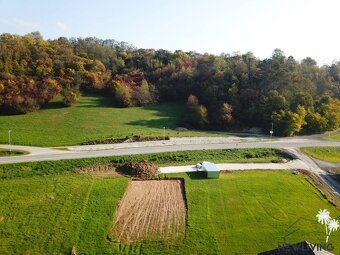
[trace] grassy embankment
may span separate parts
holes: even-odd
[[[313,157],[322,160],[336,163],[340,163],[340,147],[303,147],[305,148],[301,148],[301,150]]]
[[[337,133],[329,135],[330,136],[326,135],[323,137],[323,138],[330,141],[340,142],[340,132],[338,131]]]

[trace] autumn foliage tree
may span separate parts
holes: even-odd
[[[321,104],[320,110],[320,114],[322,114],[327,121],[327,130],[335,130],[339,128],[340,126],[340,100],[336,99],[330,99],[328,103],[325,103]]]
[[[79,90],[70,88],[67,88],[62,91],[63,101],[63,102],[66,106],[70,106],[75,104],[79,102],[81,94]]]
[[[275,112],[272,115],[272,120],[275,127],[275,133],[282,136],[292,136],[301,131],[304,124],[305,125],[306,124],[305,119],[306,115],[306,111],[303,106],[298,106],[296,112],[293,112],[289,110],[285,111],[281,110],[279,113]]]
[[[308,131],[312,133],[321,133],[326,131],[327,129],[327,123],[328,123],[327,119],[320,114],[321,113],[310,111],[308,111],[306,117],[306,126]]]
[[[153,102],[153,99],[151,94],[150,91],[148,82],[144,79],[143,79],[140,86],[139,86],[134,89],[132,99],[133,97],[133,104],[136,106],[144,106],[149,104]]]
[[[293,135],[327,131],[339,128],[340,122],[339,112],[340,86],[340,62],[336,62],[329,66],[318,66],[315,60],[309,57],[297,62],[293,56],[286,56],[282,50],[275,49],[271,57],[261,60],[257,58],[250,52],[243,54],[227,54],[215,55],[192,52],[145,49],[139,49],[127,43],[111,39],[103,40],[94,37],[70,39],[63,37],[53,40],[44,40],[38,31],[23,36],[6,33],[0,35],[0,113],[5,114],[21,114],[37,110],[61,92],[64,96],[66,104],[76,103],[79,92],[96,93],[110,97],[121,107],[143,106],[157,102],[173,101],[184,104],[188,100],[183,121],[187,127],[216,130],[261,128],[266,133],[271,129],[271,121],[275,121],[275,135]]]
[[[46,78],[42,80],[35,80],[31,78],[27,77],[17,77],[12,75],[8,75],[6,80],[1,81],[0,92],[0,106],[1,112],[8,114],[20,114],[35,111],[48,102],[56,95],[60,92],[60,87],[58,83],[55,79],[51,78]]]
[[[202,129],[207,128],[208,124],[208,112],[205,106],[199,104],[198,98],[194,95],[190,95],[188,98],[187,102],[186,111],[184,115],[183,121],[184,125],[190,128],[195,128]]]
[[[125,86],[118,82],[115,82],[114,87],[114,98],[116,103],[121,107],[128,107],[132,106],[132,99],[129,88],[125,87]]]
[[[226,103],[223,103],[221,111],[221,119],[224,126],[225,127],[229,127],[233,124],[233,120],[232,111],[233,109],[231,105],[225,102]]]

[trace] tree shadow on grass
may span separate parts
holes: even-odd
[[[41,108],[41,110],[50,109],[57,109],[66,108],[67,106],[66,107],[62,101],[53,101],[55,102],[50,102],[45,105],[44,104]]]
[[[140,109],[147,112],[148,111],[152,113],[153,119],[146,119],[134,120],[126,123],[126,124],[134,126],[148,127],[153,128],[164,128],[169,129],[174,128],[178,126],[181,120],[182,110],[181,106],[177,103],[163,103],[140,107]]]
[[[117,105],[115,105],[113,98],[109,97],[109,96],[93,94],[84,94],[82,97],[81,102],[77,107],[83,108],[87,108],[106,107],[117,107]]]
[[[145,127],[150,128],[157,128],[161,129],[165,127],[166,129],[170,129],[175,128],[178,124],[178,120],[174,117],[161,117],[157,119],[145,120],[138,120],[132,121],[125,123],[128,125]]]

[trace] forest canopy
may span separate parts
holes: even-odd
[[[66,107],[78,102],[81,93],[87,92],[107,94],[120,107],[142,106],[156,102],[171,101],[186,102],[186,111],[183,115],[183,125],[190,128],[221,130],[234,130],[242,128],[259,127],[268,132],[273,122],[277,135],[289,136],[297,134],[318,133],[338,129],[340,124],[340,61],[329,65],[319,66],[310,56],[298,62],[291,56],[287,56],[279,49],[274,50],[271,58],[262,60],[257,58],[250,52],[243,54],[227,54],[215,55],[192,52],[145,49],[139,49],[127,43],[110,40],[103,40],[95,38],[59,38],[55,40],[44,40],[38,31],[22,36],[5,33],[0,36],[0,114],[23,114],[37,110],[57,95],[63,96]]]

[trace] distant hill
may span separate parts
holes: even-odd
[[[268,132],[273,125],[275,134],[285,136],[309,133],[318,133],[337,129],[340,124],[340,62],[327,66],[318,66],[315,60],[308,57],[301,61],[296,61],[293,56],[286,57],[281,50],[275,48],[271,58],[262,60],[255,57],[251,52],[241,55],[222,55],[200,54],[193,52],[139,49],[131,45],[113,40],[103,40],[95,38],[68,39],[63,37],[55,40],[44,40],[38,31],[24,36],[5,34],[0,35],[0,113],[5,114],[22,114],[35,111],[45,105],[57,95],[62,95],[64,105],[77,104],[81,93],[90,92],[103,93],[111,97],[113,102],[120,107],[145,106],[158,102],[179,101],[188,101],[181,123],[187,127],[202,129],[222,130],[255,127],[259,127]]]

